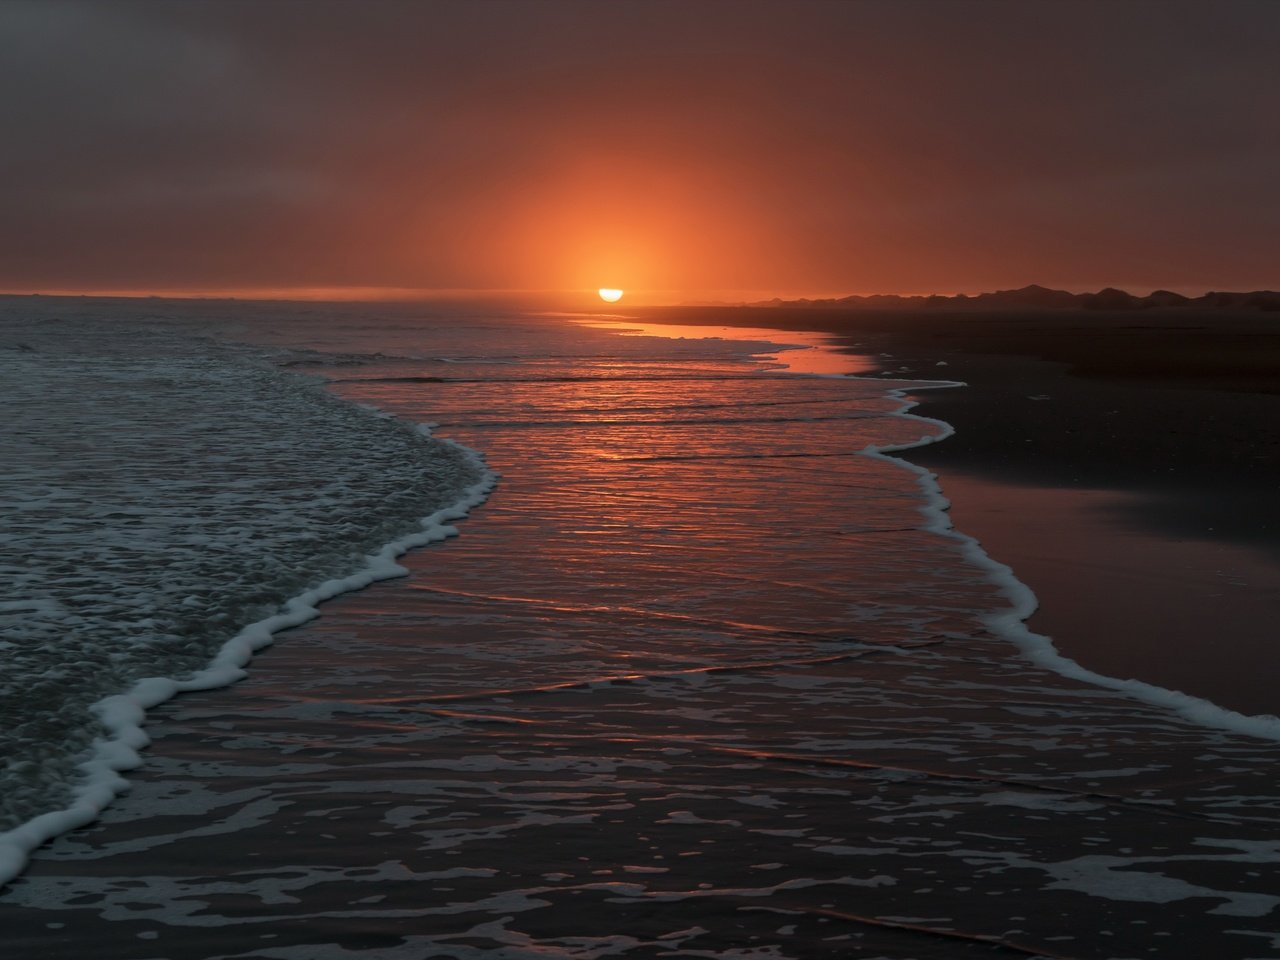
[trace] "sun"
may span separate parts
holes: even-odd
[[[611,303],[617,302],[623,295],[624,291],[620,289],[610,288],[600,288],[598,291],[600,298],[605,301]]]

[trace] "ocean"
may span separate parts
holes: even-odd
[[[1276,722],[1077,666],[1022,626],[1035,597],[949,521],[933,475],[910,464],[910,448],[947,436],[947,424],[910,415],[909,393],[954,387],[926,369],[871,376],[872,359],[826,349],[817,337],[763,330],[655,330],[612,316],[535,314],[473,305],[333,304],[10,298],[0,306],[3,544],[0,816],[0,930],[6,957],[267,958],[310,960],[566,957],[1280,957],[1280,731]]]

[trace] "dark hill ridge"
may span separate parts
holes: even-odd
[[[1253,310],[1280,311],[1280,293],[1272,291],[1234,292],[1210,292],[1194,299],[1166,290],[1157,290],[1143,298],[1115,288],[1105,288],[1095,293],[1076,294],[1032,284],[1018,289],[998,291],[971,296],[963,294],[948,297],[940,295],[921,296],[873,295],[825,299],[773,300],[756,303],[752,306],[892,310],[918,310],[960,312],[1002,310],[1100,310],[1111,311],[1207,307],[1217,310]]]

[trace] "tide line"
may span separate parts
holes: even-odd
[[[1008,610],[990,612],[983,621],[995,635],[1011,641],[1029,660],[1060,675],[1119,692],[1145,703],[1165,708],[1196,725],[1280,742],[1280,716],[1242,714],[1201,698],[1135,679],[1121,679],[1093,671],[1059,652],[1051,638],[1028,629],[1025,622],[1038,608],[1038,601],[1031,589],[1017,578],[1012,568],[989,557],[978,540],[956,529],[947,511],[950,505],[934,473],[894,454],[941,441],[955,434],[954,428],[944,421],[909,413],[919,403],[906,396],[918,390],[966,386],[959,381],[941,381],[891,389],[889,395],[904,402],[894,415],[939,427],[939,433],[926,435],[914,442],[868,446],[860,452],[863,456],[894,463],[914,473],[928,503],[922,510],[928,521],[923,528],[959,543],[966,558],[988,573],[991,580],[1011,602]]]
[[[459,533],[451,522],[466,518],[471,509],[486,501],[499,476],[487,467],[481,453],[448,439],[432,438],[429,425],[418,425],[418,433],[426,440],[449,445],[462,452],[481,478],[464,489],[455,502],[420,520],[420,529],[396,539],[366,557],[366,567],[344,578],[330,579],[287,600],[278,613],[244,627],[221,647],[208,666],[186,679],[151,677],[138,680],[128,691],[103,698],[91,706],[109,735],[94,742],[91,755],[77,766],[83,778],[68,807],[42,814],[0,834],[0,889],[24,870],[32,851],[52,838],[94,821],[114,798],[129,787],[121,772],[141,766],[140,751],[151,742],[143,727],[147,711],[181,693],[225,687],[247,676],[245,668],[257,651],[273,642],[276,632],[303,624],[319,615],[318,604],[339,595],[363,588],[376,581],[406,576],[409,571],[395,560],[409,550],[445,540]]]

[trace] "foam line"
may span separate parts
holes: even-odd
[[[119,773],[142,765],[141,751],[151,740],[142,728],[147,710],[184,692],[221,688],[242,679],[255,652],[271,643],[276,632],[303,624],[319,615],[318,604],[341,594],[358,590],[375,582],[407,575],[409,571],[395,560],[412,549],[442,541],[460,533],[451,522],[466,518],[470,510],[485,501],[499,478],[486,464],[481,453],[452,440],[432,437],[430,425],[421,424],[415,429],[426,439],[457,448],[482,478],[464,489],[458,501],[419,520],[421,529],[398,538],[366,557],[366,566],[349,576],[328,580],[285,601],[278,613],[247,626],[225,643],[206,668],[183,680],[155,676],[137,681],[128,691],[101,699],[91,707],[109,732],[109,737],[95,740],[90,757],[77,766],[83,778],[69,807],[44,813],[0,835],[0,888],[20,874],[28,862],[31,852],[50,839],[96,820],[104,808],[130,785]]]
[[[927,519],[924,529],[959,542],[966,558],[987,573],[1010,602],[1010,608],[984,616],[984,623],[996,635],[1012,642],[1033,662],[1066,677],[1123,693],[1142,701],[1165,708],[1198,725],[1280,742],[1280,716],[1242,714],[1201,698],[1134,679],[1121,679],[1090,670],[1058,651],[1050,637],[1032,631],[1024,623],[1038,608],[1038,601],[1031,589],[1019,581],[1010,567],[991,558],[976,539],[955,529],[948,512],[950,505],[939,484],[937,475],[921,466],[890,454],[936,443],[956,434],[953,426],[943,421],[907,412],[919,404],[906,395],[920,390],[966,386],[959,381],[926,381],[914,386],[890,389],[889,395],[904,402],[894,415],[934,426],[938,431],[908,443],[867,446],[861,453],[865,456],[897,464],[915,474],[928,503],[922,510]]]

